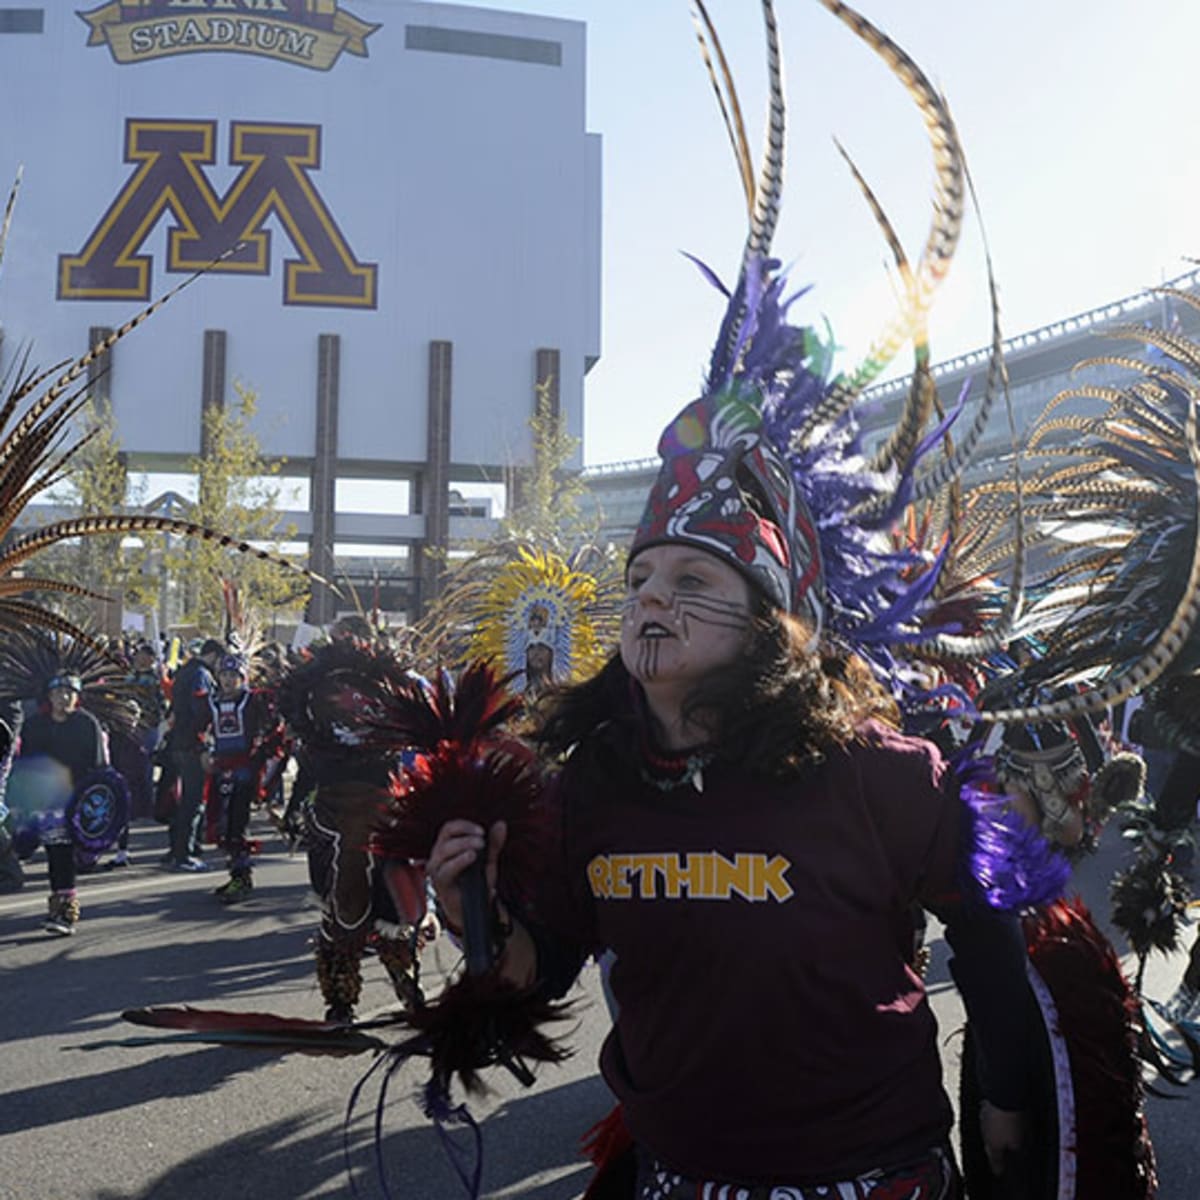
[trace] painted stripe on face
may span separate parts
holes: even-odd
[[[671,596],[671,610],[675,617],[685,640],[690,639],[690,626],[694,623],[735,631],[748,629],[750,622],[750,615],[746,608],[739,603],[716,598],[691,595],[681,596],[677,592]]]

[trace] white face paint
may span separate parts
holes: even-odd
[[[684,692],[712,671],[735,662],[747,643],[751,620],[751,586],[739,571],[714,555],[685,544],[666,544],[646,549],[638,554],[627,570],[627,594],[623,610],[620,650],[625,668],[647,689],[668,688]]]

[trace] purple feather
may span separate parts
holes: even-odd
[[[1012,797],[986,789],[995,779],[992,759],[959,756],[953,765],[961,783],[961,797],[967,809],[970,873],[990,907],[1002,910],[1015,910],[1047,904],[1062,896],[1070,877],[1070,864],[1045,838],[1009,805]]]
[[[697,257],[685,251],[682,254],[697,267],[708,282],[726,298],[730,298],[730,293],[727,287],[710,267]]]

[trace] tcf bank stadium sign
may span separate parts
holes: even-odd
[[[366,39],[378,28],[339,8],[338,0],[113,0],[94,9],[77,13],[91,27],[89,46],[107,45],[117,63],[128,64],[181,54],[203,52],[231,52],[252,54],[320,70],[330,70],[343,51],[366,58]]]

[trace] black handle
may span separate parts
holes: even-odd
[[[467,973],[474,976],[486,974],[493,967],[493,950],[491,905],[487,887],[484,860],[480,857],[462,872],[459,878],[462,903],[463,936]]]

